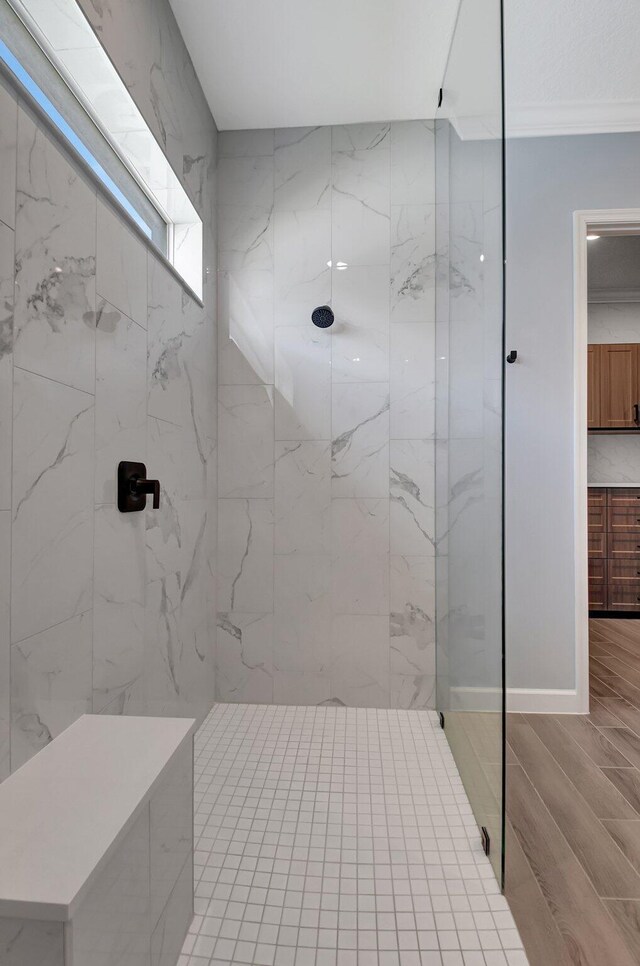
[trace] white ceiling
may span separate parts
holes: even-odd
[[[219,129],[268,128],[434,117],[460,0],[170,0]],[[505,0],[507,124],[510,136],[640,130],[640,0]],[[479,0],[464,0],[456,44],[461,52],[452,82],[454,100],[464,90],[471,116],[494,114],[497,60],[478,49],[492,46],[498,23],[489,23],[493,3],[485,7]],[[468,136],[487,136],[482,125]]]
[[[459,0],[170,0],[216,122],[220,130],[317,125],[434,117]]]
[[[640,0],[505,0],[506,76],[507,125],[510,135],[583,133],[640,130]]]

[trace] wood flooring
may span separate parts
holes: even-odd
[[[509,714],[507,722],[507,792],[506,893],[523,940],[531,966],[640,966],[640,620],[590,620],[590,659],[591,713],[586,716]]]

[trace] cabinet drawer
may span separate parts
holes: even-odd
[[[606,506],[607,500],[607,490],[604,488],[590,488],[588,490],[588,503],[589,507],[602,507]]]
[[[590,580],[588,590],[588,604],[590,610],[607,610],[607,584],[603,581],[591,582]]]
[[[640,611],[640,581],[637,586],[615,584],[610,583],[608,587],[608,609],[614,611]]]
[[[640,488],[631,488],[621,487],[619,488],[611,488],[609,491],[609,506],[613,507],[623,505],[631,506],[636,505],[640,506]]]
[[[588,573],[589,581],[605,580],[607,568],[605,559],[592,559],[594,558],[588,560]],[[623,566],[630,566],[635,568],[635,561],[617,561]]]
[[[606,558],[607,554],[607,535],[603,532],[589,532],[588,537],[588,554],[590,559]]]
[[[605,506],[588,506],[588,529],[589,533],[596,532],[604,532],[607,528],[606,524],[607,518],[607,511]]]
[[[640,533],[613,532],[608,535],[608,555],[609,559],[614,560],[619,558],[640,557]]]
[[[617,505],[609,508],[608,513],[608,519],[609,523],[608,528],[610,533],[637,531],[640,535],[640,506],[625,506]]]
[[[640,589],[640,557],[634,559],[613,559],[609,562],[608,567],[609,581],[618,584],[623,584],[636,583]],[[601,562],[594,559],[593,564]]]

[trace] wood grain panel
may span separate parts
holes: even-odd
[[[639,815],[640,819],[640,772],[635,768],[626,767],[617,769],[613,768],[603,768],[602,772],[615,786],[627,800]],[[608,827],[608,820],[603,820],[603,823]]]
[[[637,425],[635,407],[638,402],[638,344],[620,344],[602,345],[596,358],[599,371],[599,425],[603,428],[633,428]]]
[[[562,715],[555,718],[556,723],[570,735],[595,764],[601,767],[628,767],[630,763],[621,752],[617,750],[608,738],[581,715]]]
[[[611,785],[589,757],[567,733],[559,729],[551,717],[544,715],[528,715],[526,721],[568,779],[581,794],[595,815],[601,818],[634,818],[626,801]],[[535,754],[536,748],[530,742],[527,750],[533,758],[532,763],[539,772],[541,756]],[[523,760],[524,749],[519,748],[511,741],[512,746],[522,764],[528,769],[528,761]],[[546,766],[551,767],[551,763],[544,759]]]
[[[608,915],[579,862],[545,807],[523,768],[511,764],[508,769],[507,784],[507,811],[515,834],[571,956],[571,962],[576,966],[601,966],[614,963],[618,966],[637,966],[637,961],[629,951],[619,929]],[[545,960],[532,961],[532,966],[551,966],[556,962],[552,957]]]
[[[510,822],[506,824],[506,853],[508,858],[506,872],[505,893],[526,951],[530,966],[573,966],[574,960],[570,955],[565,940],[558,927],[546,898],[529,864]]]
[[[509,739],[513,749],[537,792],[599,894],[603,896],[640,898],[640,876],[625,862],[621,862],[611,847],[610,837],[585,800],[578,795],[575,788],[554,759],[544,747],[532,730],[522,726],[516,726]],[[592,762],[593,786],[604,785],[612,800],[619,800],[619,807],[612,809],[620,817],[635,818],[637,813]]]
[[[601,345],[597,344],[589,344],[587,348],[587,422],[588,428],[598,427],[601,425],[600,406],[600,371]]]

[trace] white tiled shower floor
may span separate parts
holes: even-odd
[[[478,829],[444,734],[433,712],[251,705],[216,705],[195,738],[196,878],[195,918],[178,966],[259,964],[263,966],[523,966],[527,962],[515,924],[480,845]]]

